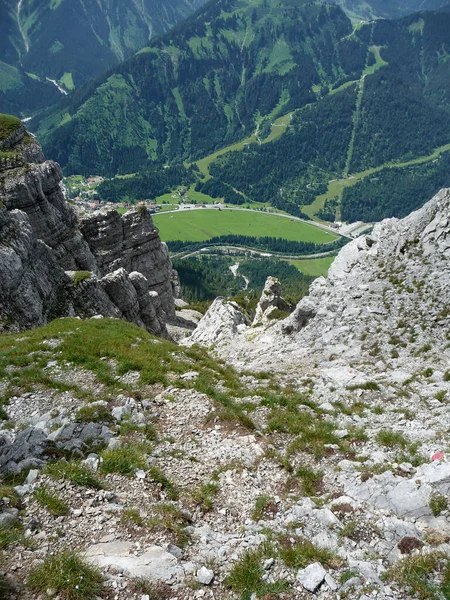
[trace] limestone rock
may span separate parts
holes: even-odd
[[[40,146],[21,124],[0,146],[17,153],[17,160],[0,162],[0,330],[20,330],[45,324],[51,318],[76,315],[87,318],[99,315],[129,320],[162,337],[167,337],[166,319],[175,318],[174,293],[179,287],[178,278],[171,265],[166,245],[162,243],[149,213],[132,211],[122,217],[114,210],[99,213],[83,219],[80,225],[74,209],[65,201],[60,166],[51,161],[44,161]]]
[[[132,577],[139,577],[152,580],[159,580],[168,581],[175,577],[180,576],[184,574],[183,568],[178,562],[175,556],[158,546],[151,546],[146,549],[145,552],[138,556],[131,554],[132,543],[124,541],[115,541],[117,542],[99,543],[88,548],[85,555],[88,560],[102,567],[111,567],[119,570]]]
[[[200,322],[197,328],[190,337],[181,342],[185,345],[191,345],[197,343],[208,347],[220,343],[226,343],[232,340],[238,333],[239,326],[248,324],[248,320],[237,304],[233,302],[227,302],[224,298],[218,297],[214,301]]]
[[[311,592],[315,592],[320,586],[323,582],[327,574],[326,570],[322,566],[320,563],[317,562],[310,565],[304,569],[299,570],[297,574],[297,579],[304,588]]]
[[[255,316],[252,325],[255,326],[261,324],[266,324],[270,322],[270,314],[276,309],[283,311],[288,311],[291,307],[281,296],[281,285],[279,280],[270,276],[267,279],[256,309]]]
[[[207,567],[202,566],[197,572],[196,577],[196,582],[201,584],[204,585],[210,585],[212,582],[214,578],[214,573],[212,570],[205,568]]]
[[[113,433],[110,429],[99,423],[91,422],[86,423],[71,423],[61,428],[53,438],[58,448],[69,454],[76,456],[83,456],[88,451],[107,444],[113,435]]]
[[[46,460],[57,453],[54,445],[40,429],[29,427],[17,435],[13,443],[1,446],[0,449],[0,474],[18,474],[26,469],[33,467],[40,467],[44,465]]]

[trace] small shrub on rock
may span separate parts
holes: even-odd
[[[430,497],[429,505],[432,512],[435,517],[439,516],[443,511],[447,509],[448,505],[447,500],[443,495],[435,494]]]
[[[398,543],[398,548],[402,554],[411,554],[414,550],[422,548],[424,544],[418,538],[411,536],[404,536]]]

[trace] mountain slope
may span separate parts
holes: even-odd
[[[250,134],[258,127],[261,136],[275,117],[306,106],[293,116],[287,133],[271,144],[249,146],[242,155],[227,155],[211,166],[211,174],[257,200],[274,201],[281,187],[300,204],[309,204],[326,181],[393,161],[425,154],[450,141],[450,89],[449,80],[450,13],[423,13],[395,21],[380,20],[352,31],[350,22],[338,7],[306,2],[297,7],[275,0],[266,7],[238,4],[228,0],[220,0],[206,6],[197,15],[119,67],[94,89],[82,90],[41,123],[39,133],[48,154],[56,157],[68,173],[99,173],[110,175],[141,170],[151,161],[195,160]]]
[[[450,143],[450,66],[447,59],[450,51],[450,14],[423,13],[395,21],[379,21],[356,30],[353,36],[368,50],[366,67],[360,80],[346,84],[322,97],[314,104],[293,114],[289,130],[275,142],[262,145],[253,144],[241,153],[229,152],[210,164],[209,171],[214,178],[239,190],[253,200],[267,201],[296,215],[297,204],[310,204],[318,195],[326,192],[328,183],[336,178],[344,181],[352,174],[370,174],[370,169],[392,166],[399,162],[407,162],[415,157],[432,155],[434,149]],[[360,206],[370,201],[373,207],[376,191],[369,200],[363,192],[357,199],[359,207],[357,211],[346,205],[345,218],[374,220],[388,216],[403,216],[412,209],[419,207],[431,193],[450,183],[450,179],[439,178],[419,194],[401,194],[405,206],[389,210],[389,200],[383,192],[376,200],[381,210],[361,210]]]
[[[55,80],[64,91],[69,91],[128,57],[146,44],[151,37],[159,35],[192,13],[203,0],[122,0],[63,0],[59,1],[33,0],[18,3],[14,0],[0,0],[0,60],[17,69],[16,80],[19,75],[23,87],[30,82],[26,73],[31,73],[44,82],[48,79]],[[0,95],[0,110],[4,109],[11,90],[5,90],[10,92],[4,100]],[[40,108],[39,102],[28,102],[25,107]],[[16,113],[25,105],[17,97]]]
[[[146,164],[147,160],[177,160],[198,158],[221,146],[252,133],[259,115],[273,117],[314,101],[313,87],[343,79],[359,77],[364,66],[366,50],[359,40],[347,39],[352,30],[350,22],[339,7],[305,1],[295,6],[285,0],[271,0],[265,6],[219,0],[207,5],[196,15],[119,67],[96,88],[77,95],[41,124],[39,134],[47,150],[70,172],[96,172],[111,174],[136,170]]]

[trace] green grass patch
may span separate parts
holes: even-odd
[[[26,545],[27,541],[24,537],[23,528],[21,525],[13,525],[4,529],[0,529],[0,551],[6,548],[10,545],[16,543],[20,543]]]
[[[73,275],[73,283],[76,288],[82,281],[83,281],[87,279],[91,276],[91,272],[89,271],[75,271]]]
[[[69,508],[67,504],[55,494],[51,493],[45,486],[41,486],[43,487],[38,488],[34,494],[34,496],[40,505],[48,510],[52,515],[57,516],[64,516],[68,514]]]
[[[75,89],[75,86],[73,80],[72,73],[67,72],[60,78],[60,83],[65,86],[66,89],[71,90]]]
[[[272,518],[279,511],[273,497],[264,495],[262,495],[256,499],[254,508],[252,514],[252,520],[257,521],[261,520],[264,518]]]
[[[122,525],[128,526],[133,525],[140,527],[144,526],[145,524],[144,520],[140,514],[139,510],[135,508],[125,508],[122,512],[120,521]]]
[[[294,266],[301,272],[307,275],[315,277],[324,276],[326,277],[329,269],[331,265],[335,258],[335,256],[326,256],[328,257],[315,258],[300,260],[295,259],[287,260],[288,263]]]
[[[305,538],[297,538],[293,542],[291,538],[282,538],[280,542],[279,556],[289,568],[300,569],[307,567],[310,563],[319,562],[326,568],[337,568],[342,564],[342,560],[335,553],[328,549],[317,546],[309,540]]]
[[[104,387],[102,397],[109,401],[119,389],[137,393],[136,388],[118,380],[116,375],[122,375],[131,370],[140,372],[139,386],[158,383],[165,385],[187,371],[195,370],[202,374],[193,382],[177,381],[178,386],[192,388],[209,395],[215,401],[220,419],[240,422],[245,427],[254,428],[254,424],[241,406],[233,400],[233,396],[244,397],[251,392],[242,386],[234,369],[209,356],[205,350],[197,347],[184,349],[171,342],[156,338],[141,328],[124,321],[112,319],[94,320],[58,319],[41,328],[17,334],[0,334],[0,376],[9,384],[2,401],[20,393],[31,392],[37,389],[53,389],[59,391],[70,391],[80,398],[91,400],[93,394],[73,384],[64,382],[54,377],[47,367],[49,361],[56,360],[71,369],[78,367],[92,372]],[[91,418],[91,409],[87,404],[77,416],[81,420]],[[148,427],[144,433],[152,439],[156,433]],[[47,344],[48,340],[57,340],[57,348]]]
[[[274,549],[267,542],[257,549],[245,552],[233,566],[228,576],[224,582],[225,586],[229,588],[234,592],[239,594],[243,598],[250,598],[253,592],[259,597],[265,596],[271,594],[279,594],[285,591],[289,588],[289,583],[281,581],[270,584],[262,580],[265,572],[263,564],[263,560],[275,555]]]
[[[289,444],[287,451],[287,457],[302,451],[312,454],[317,458],[321,458],[326,455],[325,444],[340,444],[339,438],[333,433],[336,428],[335,424],[330,421],[323,420],[318,416],[305,410],[296,410],[280,408],[274,408],[269,415],[267,429],[272,432],[288,433],[297,437]]]
[[[168,498],[171,500],[176,500],[179,498],[179,494],[178,490],[176,486],[173,482],[169,480],[162,470],[152,464],[148,470],[150,478],[156,483],[160,484],[162,488],[167,494]]]
[[[194,502],[198,505],[202,507],[206,512],[212,509],[214,499],[219,491],[219,487],[218,483],[214,482],[209,482],[199,486],[193,490],[191,496]]]
[[[390,430],[392,429],[381,429],[376,434],[375,438],[378,443],[382,445],[390,448],[395,447],[406,448],[410,442],[406,439],[401,432]]]
[[[77,485],[98,490],[103,488],[104,486],[88,467],[85,466],[78,462],[70,462],[60,461],[60,462],[47,465],[45,472],[50,476],[56,479],[69,481]]]
[[[435,552],[425,554],[420,554],[417,556],[410,556],[395,564],[387,573],[387,579],[396,583],[403,587],[409,587],[409,595],[419,598],[421,600],[441,600],[450,598],[450,558],[443,553]]]
[[[435,493],[431,497],[429,503],[430,508],[432,512],[435,517],[439,516],[442,512],[448,508],[448,503],[446,497],[440,494]]]
[[[149,449],[148,445],[132,442],[128,442],[116,448],[104,450],[101,454],[102,461],[100,467],[103,473],[118,473],[127,475],[131,475],[138,469],[146,470],[149,467],[145,456]]]
[[[308,466],[302,466],[297,469],[296,473],[296,477],[300,478],[302,491],[305,496],[314,496],[320,493],[322,487],[323,473],[322,471],[318,471]]]
[[[114,419],[110,411],[107,406],[103,405],[94,405],[86,404],[77,411],[75,415],[75,421],[78,422],[88,423],[89,422],[96,422],[104,424],[114,424]]]
[[[0,500],[7,499],[7,502],[5,502],[5,506],[7,504],[13,507],[18,507],[20,503],[20,500],[15,491],[13,486],[7,485],[0,485]]]
[[[0,141],[4,140],[17,130],[21,122],[18,118],[11,115],[0,114]]]
[[[102,593],[104,579],[99,570],[85,561],[75,553],[68,550],[54,555],[48,554],[42,563],[32,568],[27,582],[28,586],[33,592],[45,594],[48,589],[52,589],[63,600],[93,600]]]
[[[222,210],[212,209],[187,210],[174,213],[158,214],[153,217],[155,224],[159,229],[162,241],[180,240],[187,241],[205,241],[217,236],[228,235],[245,235],[255,237],[279,237],[287,240],[309,242],[318,244],[331,242],[339,238],[338,236],[306,223],[292,220],[276,214],[227,208]]]
[[[180,547],[184,547],[189,540],[189,536],[185,529],[186,526],[190,524],[190,520],[186,513],[181,510],[177,505],[165,502],[154,505],[152,508],[155,514],[147,523],[147,526],[151,529],[161,530],[173,534],[176,542]]]

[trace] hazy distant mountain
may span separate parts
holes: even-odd
[[[128,57],[147,44],[151,37],[161,34],[193,12],[204,0],[0,0],[0,110],[17,112],[22,109],[38,108],[59,97],[65,91],[69,91]],[[44,97],[29,92],[37,89]]]
[[[347,13],[352,18],[358,20],[371,20],[377,18],[397,18],[420,11],[435,11],[450,6],[450,0],[325,0],[328,2],[332,2],[340,5]]]

